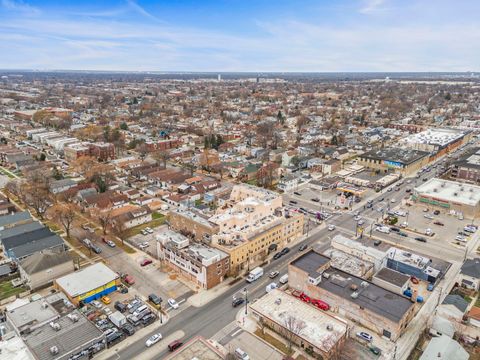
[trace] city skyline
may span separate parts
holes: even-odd
[[[468,1],[453,5],[446,1],[437,1],[433,7],[430,1],[413,1],[375,0],[330,2],[326,1],[276,2],[262,1],[247,4],[238,1],[204,2],[200,6],[192,1],[174,2],[134,1],[84,2],[80,5],[68,1],[59,6],[51,1],[26,1],[0,0],[0,69],[74,70],[132,71],[247,72],[307,72],[478,71],[479,48],[473,45],[478,43],[478,20],[474,16],[480,8],[480,4]]]

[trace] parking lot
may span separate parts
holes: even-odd
[[[131,245],[157,259],[156,246],[156,235],[163,232],[168,228],[166,224],[158,227],[151,229],[151,232],[145,233],[144,234],[140,233],[129,238],[128,240]]]
[[[141,300],[130,292],[126,293],[121,293],[120,291],[116,291],[101,299],[90,302],[79,310],[88,317],[106,335],[107,347],[111,347],[125,339],[126,337],[134,335],[139,329],[149,326],[159,319],[160,313],[157,309]]]

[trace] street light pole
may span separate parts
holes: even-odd
[[[245,296],[245,315],[249,314],[248,313],[247,308],[248,310],[248,291],[246,287],[244,288]]]

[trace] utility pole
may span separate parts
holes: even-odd
[[[245,315],[248,315],[248,310],[247,312],[248,306],[248,291],[246,287],[244,288],[245,296]]]

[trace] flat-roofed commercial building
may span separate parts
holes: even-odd
[[[426,204],[441,209],[451,210],[462,214],[467,218],[474,218],[480,216],[480,186],[474,185],[436,178],[433,178],[428,181],[415,188],[413,192],[413,200],[417,202]]]
[[[386,148],[380,149],[372,150],[363,154],[358,157],[358,164],[372,170],[385,173],[390,172],[396,172],[401,174],[407,176],[419,170],[429,162],[429,153],[425,151],[399,148]]]
[[[54,287],[62,291],[67,296],[70,301],[76,305],[81,304],[79,302],[88,303],[103,296],[115,291],[120,283],[119,275],[102,263],[97,263],[83,269],[68,275],[59,278],[54,281]]]
[[[341,321],[338,317],[334,317],[323,311],[305,303],[302,301],[278,289],[274,289],[251,304],[250,308],[255,317],[262,321],[275,331],[292,339],[292,342],[298,346],[315,353],[321,355],[323,359],[329,359],[338,357],[346,339],[347,329],[347,321]]]
[[[421,132],[413,134],[405,138],[401,142],[401,144],[411,149],[426,151],[431,153],[435,156],[441,156],[451,151],[472,139],[473,132],[456,129],[444,128],[432,128]]]
[[[414,315],[414,305],[409,299],[363,279],[330,266],[330,259],[310,249],[310,251],[293,260],[288,266],[289,284],[291,288],[303,291],[312,298],[320,299],[328,303],[332,309],[342,316],[360,324],[385,337],[395,340],[400,336]]]
[[[474,184],[480,184],[480,147],[476,147],[463,156],[457,161],[453,162],[451,169],[451,177],[457,180],[466,182]]]

